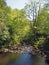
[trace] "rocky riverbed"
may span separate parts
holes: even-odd
[[[17,45],[13,46],[9,46],[8,48],[4,48],[0,49],[0,54],[1,52],[5,52],[16,53],[22,53],[26,52],[31,53],[34,55],[38,53],[39,51],[39,50],[30,45],[20,46],[15,46]]]
[[[35,48],[34,47],[30,45],[25,45],[27,46],[17,46],[19,47],[15,46],[11,46],[8,48],[4,48],[0,49],[0,52],[10,52],[13,53],[11,52],[18,53],[22,53],[27,52],[35,54]]]

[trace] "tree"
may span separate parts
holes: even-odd
[[[34,40],[36,40],[36,35],[38,31],[37,26],[38,23],[36,22],[38,22],[37,19],[37,18],[40,14],[41,8],[42,10],[44,3],[45,5],[45,0],[44,1],[42,0],[43,1],[39,0],[40,1],[33,0],[35,1],[31,0],[25,7],[24,9],[26,13],[26,17],[28,17],[31,21],[32,19],[33,25],[33,30],[34,36]]]
[[[8,45],[10,40],[10,36],[8,30],[8,29],[4,23],[5,22],[0,21],[0,48],[4,45]]]
[[[34,19],[38,16],[39,12],[42,7],[42,2],[43,4],[45,2],[42,0],[42,1],[41,3],[41,0],[38,1],[34,0],[36,1],[30,0],[28,4],[27,3],[24,9],[26,13],[26,16],[30,19],[34,21]]]
[[[11,14],[12,16],[11,17],[12,23],[9,29],[10,29],[11,33],[10,31],[11,34],[12,32],[11,37],[14,42],[15,45],[15,43],[19,44],[23,39],[23,38],[27,38],[29,33],[30,33],[30,23],[28,22],[29,20],[28,21],[24,15],[26,13],[22,10],[18,10],[16,9],[14,10],[13,10]]]
[[[49,15],[48,10],[44,8],[44,9],[41,10],[38,17],[37,18],[37,27],[40,33],[42,33],[49,34]]]

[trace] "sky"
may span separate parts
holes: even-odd
[[[11,7],[12,9],[16,8],[20,9],[24,8],[26,2],[27,4],[28,0],[6,0],[7,5]]]
[[[25,3],[26,3],[31,0],[11,0],[6,0],[7,5],[11,7],[13,9],[17,8],[18,9],[23,9],[25,5]],[[38,0],[32,0],[33,1],[40,1]],[[42,2],[44,0],[39,0]]]

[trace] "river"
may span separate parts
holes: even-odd
[[[45,59],[42,57],[38,55],[39,56],[34,56],[34,55],[27,53],[19,54],[11,53],[13,54],[9,53],[11,54],[0,55],[0,65],[48,65],[45,63]]]

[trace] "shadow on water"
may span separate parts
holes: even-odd
[[[39,56],[35,56],[31,54],[27,53],[23,54],[22,54],[14,60],[8,63],[7,65],[47,65],[45,62],[43,57]]]

